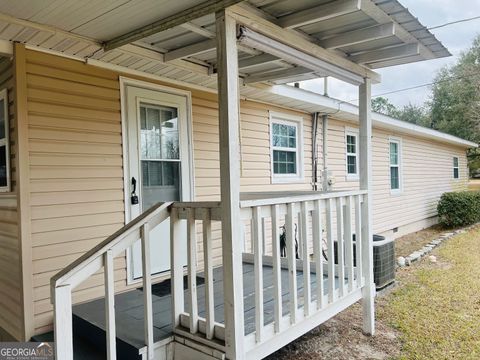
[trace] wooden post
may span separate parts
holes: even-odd
[[[362,251],[363,275],[365,279],[365,284],[362,289],[363,303],[363,329],[366,334],[374,335],[375,329],[374,303],[375,293],[375,287],[373,273],[373,241],[372,237],[373,233],[372,208],[372,185],[373,181],[372,170],[372,130],[371,107],[371,80],[365,77],[365,82],[359,86],[359,120],[360,128],[359,132],[360,142],[359,146],[360,174],[360,189],[369,191],[364,197],[362,209]]]
[[[55,350],[57,359],[73,360],[73,336],[72,313],[72,295],[71,293],[72,289],[70,285],[63,285],[65,286],[55,287],[54,310],[55,315],[54,320]]]
[[[170,213],[170,255],[171,267],[172,307],[173,308],[172,315],[173,330],[180,325],[180,314],[184,313],[185,308],[184,303],[184,288],[182,251],[184,251],[181,247],[181,224],[178,215],[178,210],[172,207]]]
[[[236,23],[227,10],[220,10],[216,14],[218,98],[219,104],[220,163],[222,227],[222,248],[224,296],[226,357],[230,359],[243,359],[245,355],[243,347],[244,331],[242,255],[242,246],[240,216],[240,170],[239,147],[239,101],[238,64],[236,38]]]

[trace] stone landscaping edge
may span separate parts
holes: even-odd
[[[401,256],[397,258],[397,267],[401,267],[410,266],[412,263],[417,261],[429,254],[431,251],[440,245],[445,241],[451,238],[456,235],[464,233],[480,225],[480,222],[463,228],[448,232],[443,233],[440,237],[431,241],[421,249],[418,250],[405,257]],[[432,258],[431,261],[435,261],[437,260]]]

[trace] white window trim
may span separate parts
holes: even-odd
[[[304,148],[303,125],[303,117],[271,111],[269,111],[270,142],[271,184],[282,183],[299,183],[304,181]],[[285,124],[290,126],[295,125],[297,128],[297,148],[296,152],[297,170],[296,174],[274,174],[273,157],[273,123]]]
[[[453,156],[452,161],[453,159],[453,175],[452,173],[453,180],[457,181],[460,180],[460,166],[459,157],[457,156]],[[457,169],[458,176],[456,179],[455,176],[455,169]],[[454,166],[454,159],[457,159],[457,166]]]
[[[7,185],[0,188],[0,192],[11,192],[10,171],[11,173],[10,164],[10,153],[9,124],[8,101],[8,94],[7,89],[0,90],[0,100],[3,99],[4,101],[4,107],[0,111],[4,111],[5,125],[5,138],[0,139],[0,146],[5,146],[6,156],[6,169]]]
[[[353,128],[345,127],[345,167],[346,181],[358,181],[359,179],[359,129]],[[353,136],[357,139],[355,144],[356,148],[356,154],[348,153],[347,138],[347,136]],[[349,154],[350,156],[355,155],[356,161],[356,174],[349,174],[348,171],[348,158]]]
[[[390,191],[391,195],[398,195],[403,193],[403,164],[402,147],[403,149],[402,139],[397,137],[389,137],[388,148],[388,157],[389,183]],[[397,189],[392,189],[391,186],[391,173],[390,169],[392,165],[391,166],[390,159],[390,143],[392,143],[393,142],[398,144],[398,166],[397,164],[399,171],[399,188]]]

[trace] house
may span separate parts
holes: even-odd
[[[55,349],[58,359],[71,359],[84,340],[111,359],[132,353],[143,358],[261,359],[362,299],[365,333],[374,334],[374,294],[372,250],[372,232],[395,236],[434,224],[436,203],[443,192],[464,189],[467,181],[466,149],[477,144],[370,112],[371,84],[381,81],[376,68],[448,56],[448,52],[398,1],[345,0],[331,1],[195,1],[159,2],[152,0],[87,4],[64,0],[35,3],[19,0],[0,4],[1,104],[5,133],[0,132],[0,220],[0,324],[3,339],[27,340],[55,329]],[[359,107],[287,85],[292,81],[331,76],[359,87]],[[285,248],[280,249],[278,238],[285,227]],[[335,240],[338,245],[338,263],[333,262]]]

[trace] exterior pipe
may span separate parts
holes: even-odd
[[[320,113],[316,112],[313,114],[312,133],[312,171],[312,189],[315,191],[319,190],[318,189],[318,151],[317,142],[318,126],[319,114]]]
[[[323,174],[322,178],[323,182],[323,189],[321,190],[325,191],[329,190],[330,184],[329,186],[328,173],[328,148],[327,144],[328,140],[328,114],[323,114],[322,117],[322,135],[323,163]]]

